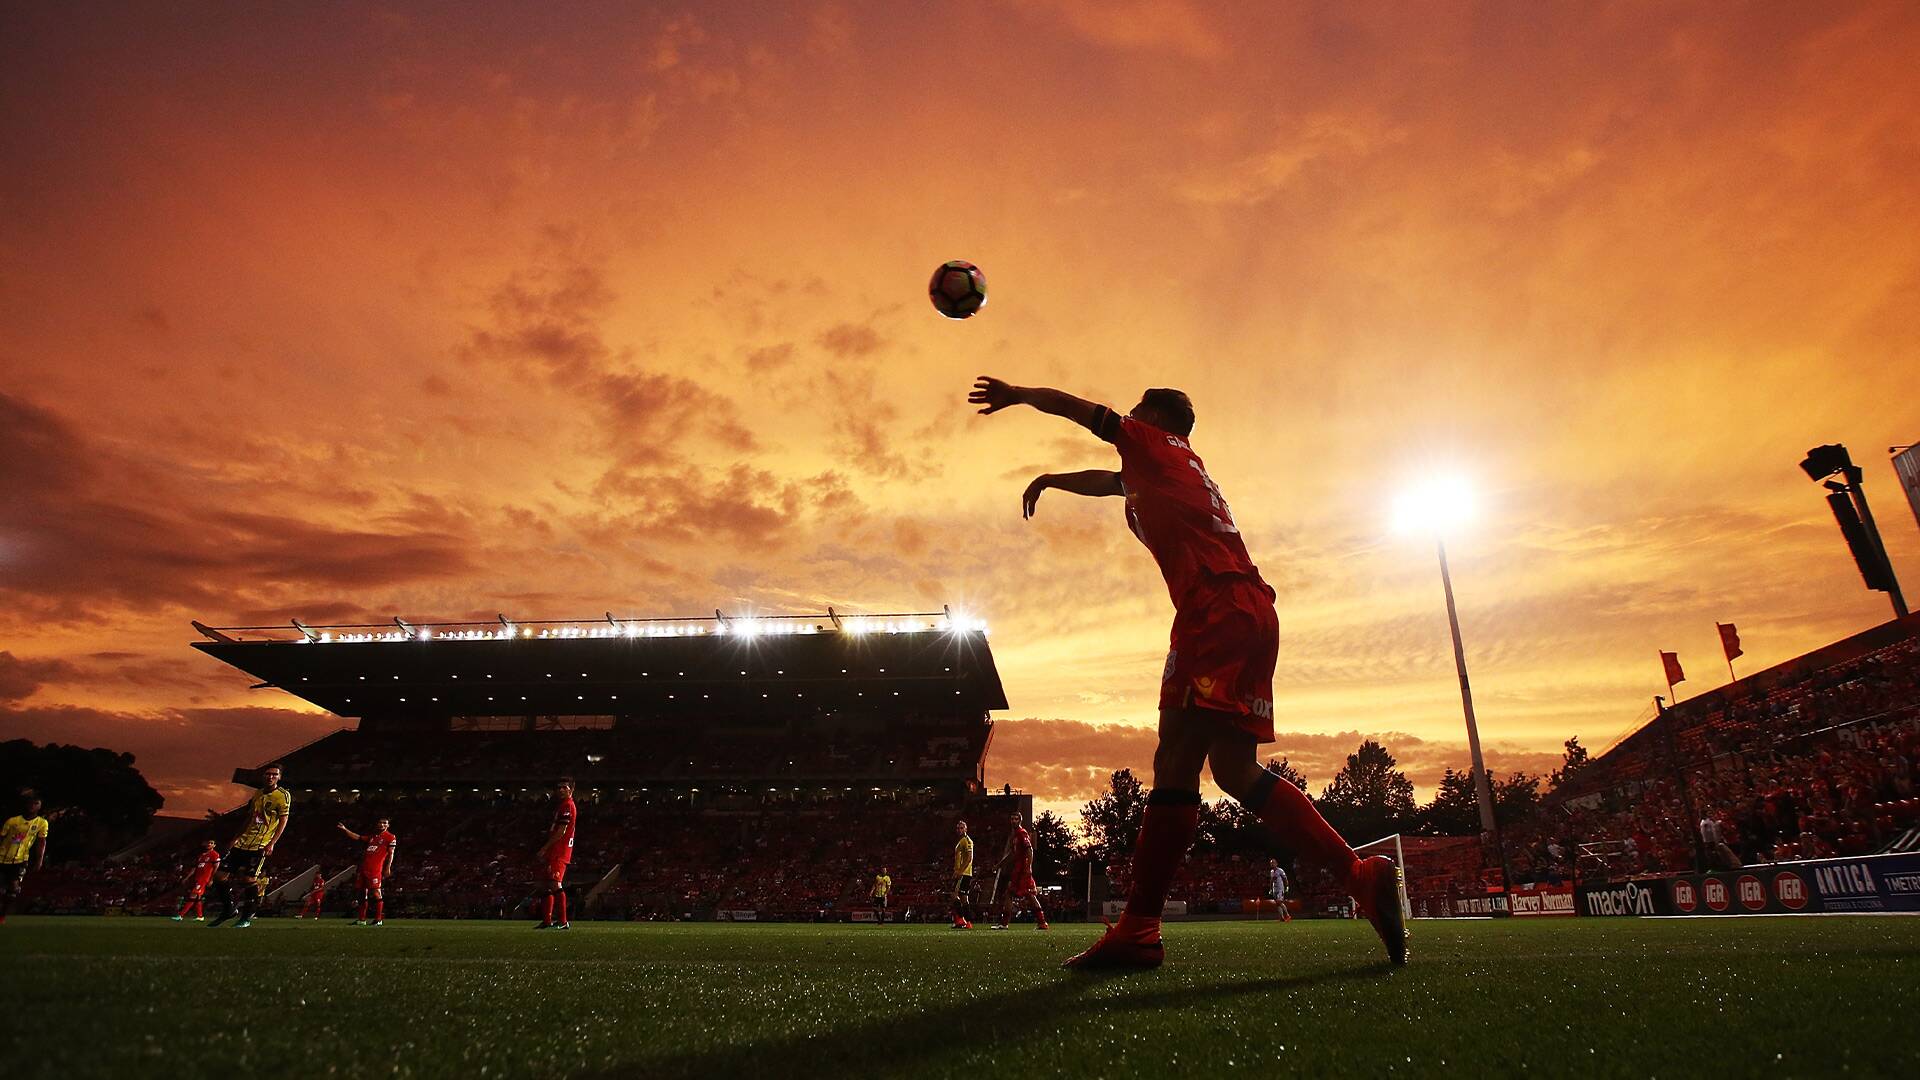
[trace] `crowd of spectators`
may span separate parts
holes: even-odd
[[[1517,881],[1556,883],[1847,855],[1910,847],[1920,840],[1920,792],[1916,792],[1916,769],[1920,762],[1920,639],[1910,639],[1828,665],[1810,664],[1750,694],[1733,687],[1702,702],[1668,709],[1623,750],[1596,759],[1564,797],[1549,798],[1535,816],[1506,830],[1507,855]]]

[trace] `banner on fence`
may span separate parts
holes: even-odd
[[[1883,856],[1822,860],[1803,865],[1823,909],[1829,911],[1920,911],[1920,853],[1904,853]]]
[[[1516,886],[1510,893],[1509,906],[1512,915],[1517,917],[1538,916],[1571,916],[1576,914],[1574,889],[1571,884],[1535,884]]]
[[[1643,880],[1582,886],[1577,892],[1577,912],[1584,916],[1644,916],[1673,914],[1668,882],[1661,880]]]

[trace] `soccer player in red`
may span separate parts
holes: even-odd
[[[1010,815],[1011,829],[1006,847],[997,869],[1005,867],[1008,862],[1013,862],[1009,888],[1002,902],[994,929],[1001,930],[1007,929],[1014,910],[1014,901],[1024,899],[1032,906],[1036,921],[1036,929],[1044,931],[1050,928],[1039,898],[1032,871],[1034,847],[1031,836],[1025,828],[1021,815],[1016,811]]]
[[[326,889],[326,872],[320,868],[316,868],[311,887],[303,903],[302,910],[293,917],[298,918],[313,917],[319,918],[323,911]]]
[[[394,866],[397,837],[390,832],[389,819],[379,819],[374,834],[363,836],[352,831],[343,823],[337,823],[337,828],[352,840],[366,843],[356,881],[358,895],[358,915],[353,925],[368,925],[368,907],[370,898],[374,907],[373,926],[384,926],[384,880],[390,877]]]
[[[573,794],[573,779],[564,777],[557,782],[555,789],[556,807],[548,837],[536,854],[536,861],[544,867],[546,895],[543,921],[535,929],[569,929],[567,896],[564,890],[564,882],[574,843],[577,817]],[[554,919],[557,904],[558,920]]]
[[[1160,921],[1170,883],[1196,832],[1201,768],[1207,764],[1220,788],[1249,808],[1295,853],[1332,871],[1356,900],[1385,944],[1392,964],[1405,963],[1407,934],[1399,902],[1399,868],[1382,855],[1360,860],[1299,789],[1258,765],[1256,747],[1274,739],[1271,685],[1279,648],[1275,596],[1252,562],[1227,504],[1188,441],[1195,420],[1191,401],[1177,389],[1150,389],[1127,415],[1054,389],[1020,387],[981,375],[968,397],[986,415],[1020,404],[1078,423],[1117,449],[1121,468],[1039,476],[1023,493],[1023,514],[1031,518],[1041,494],[1049,488],[1083,496],[1124,496],[1127,524],[1156,560],[1175,608],[1170,650],[1163,674],[1152,790],[1132,863],[1133,881],[1125,912],[1094,946],[1066,962],[1077,968],[1158,966],[1164,957]]]
[[[190,908],[196,921],[204,921],[204,897],[221,862],[216,842],[210,838],[205,843],[187,883],[186,893],[182,903],[172,921],[184,921]]]

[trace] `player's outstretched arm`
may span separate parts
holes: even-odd
[[[1096,420],[1096,415],[1101,406],[1056,389],[1040,387],[1019,387],[989,376],[978,376],[968,403],[984,406],[977,411],[982,414],[991,414],[1014,405],[1026,405],[1048,414],[1063,417],[1091,430]]]
[[[338,829],[349,838],[355,841],[363,841],[367,838],[354,832],[343,823],[336,823]]]
[[[1086,470],[1078,472],[1061,474],[1044,474],[1030,483],[1023,495],[1023,518],[1030,518],[1034,515],[1040,495],[1049,488],[1089,497],[1117,496],[1125,494],[1119,473],[1105,470]]]

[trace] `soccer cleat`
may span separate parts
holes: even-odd
[[[184,922],[184,917],[180,915],[176,915],[171,917],[171,921],[178,922]]]
[[[1008,924],[1001,922],[996,922],[990,927],[994,930],[1003,931],[1008,929]]]
[[[567,922],[563,922],[552,925],[552,929],[561,930],[571,930],[571,925]]]
[[[1164,947],[1160,937],[1158,921],[1130,926],[1124,914],[1119,924],[1109,923],[1104,934],[1094,945],[1064,962],[1062,966],[1081,970],[1150,969],[1159,967],[1164,959]]]
[[[1037,920],[1035,929],[1039,931],[1046,931],[1050,930],[1050,924],[1043,918],[1038,920]]]
[[[252,924],[250,918],[243,917],[234,923],[234,928],[249,928]]]
[[[384,926],[384,920],[376,920],[370,924],[371,926],[378,927]]]
[[[555,928],[555,924],[544,921],[534,927],[535,930],[549,930]]]
[[[230,917],[226,912],[222,912],[207,922],[208,928],[215,928],[220,926]]]
[[[359,919],[354,919],[350,925],[355,926],[363,926],[367,925],[366,921]]]
[[[1373,856],[1361,861],[1355,868],[1350,884],[1354,899],[1387,948],[1390,963],[1396,967],[1407,964],[1408,933],[1400,903],[1401,869],[1386,856]]]
[[[195,917],[195,921],[200,922],[205,922],[206,920],[205,915],[200,915]]]

